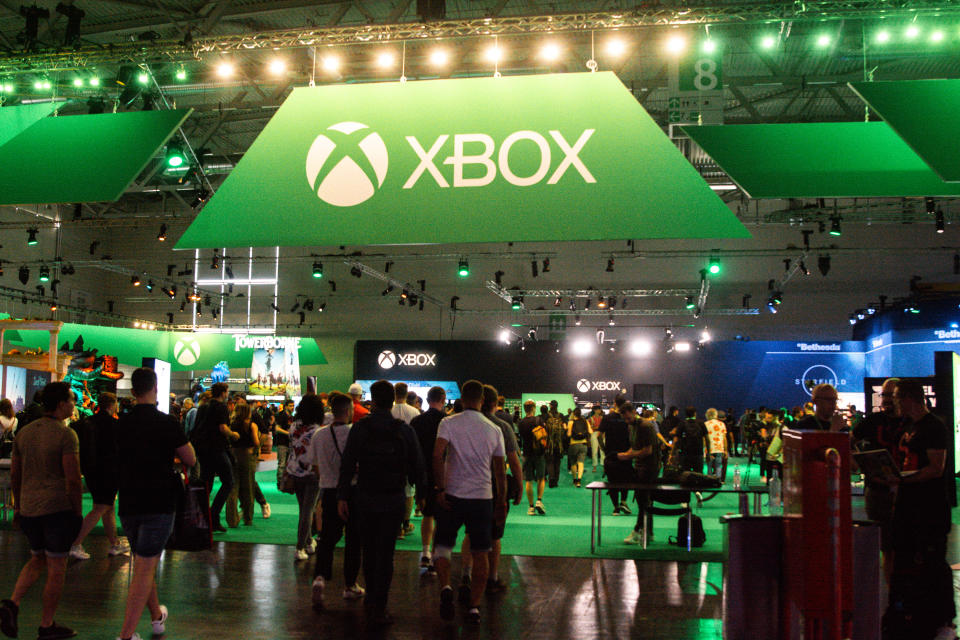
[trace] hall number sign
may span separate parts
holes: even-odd
[[[678,90],[683,91],[717,91],[723,89],[722,74],[722,56],[719,51],[709,54],[704,53],[698,47],[678,61]]]
[[[709,53],[703,51],[702,43],[698,43],[672,65],[670,83],[671,93],[668,104],[668,119],[669,123],[722,124],[723,93],[722,54],[719,50]]]

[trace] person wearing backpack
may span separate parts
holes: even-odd
[[[605,461],[604,466],[608,483],[636,483],[636,475],[631,458],[627,457],[622,459],[619,454],[631,451],[631,440],[629,427],[620,413],[624,407],[632,408],[621,393],[615,397],[614,405],[600,423],[599,430],[605,437]],[[629,491],[624,489],[609,489],[608,494],[614,507],[612,515],[631,514],[627,501]]]
[[[578,406],[573,412],[571,419],[567,425],[566,432],[569,439],[568,460],[573,476],[574,487],[580,488],[588,445],[592,431],[586,419],[582,417],[581,410]]]
[[[362,562],[366,591],[364,602],[365,614],[370,625],[383,626],[392,623],[392,618],[387,611],[388,596],[393,574],[393,558],[397,537],[405,512],[406,488],[408,484],[414,485],[420,495],[424,493],[426,481],[425,466],[417,438],[411,427],[391,414],[395,393],[394,386],[387,380],[378,380],[370,388],[373,403],[372,412],[352,425],[343,451],[337,492],[339,517],[349,524],[354,517],[360,532]]]
[[[678,434],[680,457],[681,470],[694,471],[702,473],[706,454],[709,447],[707,430],[703,422],[697,419],[695,407],[690,406],[686,408],[686,418],[678,430]]]
[[[558,412],[558,404],[557,400],[550,400],[550,410],[545,414],[544,425],[547,431],[546,468],[547,466],[548,485],[551,489],[557,487],[559,482],[560,462],[565,452],[563,441],[566,434],[565,422],[564,417]]]
[[[547,438],[545,428],[541,424],[539,418],[535,415],[536,405],[533,400],[527,400],[523,405],[525,417],[519,421],[518,426],[522,451],[524,457],[522,473],[525,483],[525,490],[529,504],[528,515],[545,515],[545,509],[542,501],[546,482],[546,468],[545,455]],[[536,502],[534,502],[534,484],[536,484]]]

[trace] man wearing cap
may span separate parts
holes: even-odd
[[[348,393],[353,400],[353,420],[355,421],[366,416],[369,412],[361,403],[363,392],[361,385],[355,382],[356,383],[351,384],[348,390]]]

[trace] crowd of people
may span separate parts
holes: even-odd
[[[138,369],[132,377],[133,397],[124,402],[105,392],[92,416],[79,418],[74,394],[67,385],[52,382],[19,417],[0,401],[0,426],[11,451],[15,513],[33,552],[9,599],[0,602],[0,630],[15,638],[19,602],[44,569],[47,573],[39,638],[70,638],[74,631],[53,621],[67,557],[88,558],[82,539],[102,520],[112,555],[134,553],[134,574],[119,638],[133,638],[144,607],[149,610],[154,632],[163,631],[168,612],[159,601],[152,575],[170,533],[180,482],[174,471],[175,460],[212,491],[211,526],[218,533],[230,527],[254,524],[254,502],[268,519],[271,511],[254,476],[261,449],[277,449],[277,487],[296,496],[299,512],[295,561],[316,557],[312,587],[314,606],[321,611],[333,576],[334,549],[344,539],[342,597],[362,601],[370,625],[390,624],[388,604],[396,539],[413,534],[412,514],[421,516],[421,575],[438,578],[438,615],[450,621],[460,601],[465,622],[478,623],[482,597],[508,588],[499,575],[499,560],[510,504],[519,505],[526,495],[529,516],[546,516],[545,489],[559,486],[564,466],[574,487],[581,487],[586,467],[615,483],[656,483],[665,467],[725,478],[730,455],[758,459],[764,477],[783,475],[783,429],[849,431],[855,449],[888,449],[904,473],[898,488],[875,481],[866,486],[868,515],[882,524],[884,574],[890,585],[890,603],[884,623],[900,637],[926,637],[954,620],[952,575],[945,559],[950,517],[945,468],[946,429],[927,409],[921,385],[911,380],[888,380],[883,387],[881,411],[865,416],[837,411],[838,393],[830,384],[814,387],[809,405],[792,409],[748,408],[736,422],[732,410],[706,409],[701,420],[695,407],[671,407],[664,413],[617,396],[609,407],[572,408],[561,413],[556,400],[539,407],[532,400],[510,412],[495,388],[472,380],[464,383],[459,400],[450,404],[442,387],[432,387],[422,400],[402,383],[375,382],[367,402],[359,385],[351,385],[347,393],[311,394],[274,406],[246,400],[219,382],[194,401],[172,402],[169,415],[156,410],[156,378],[151,369]],[[624,543],[639,544],[644,528],[652,536],[651,492],[635,491],[636,524]],[[609,490],[614,515],[633,515],[627,490]],[[452,584],[451,558],[463,529],[459,584]],[[94,501],[85,519],[80,512],[81,472]],[[127,540],[118,537],[114,507],[119,492],[119,515]]]

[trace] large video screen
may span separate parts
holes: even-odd
[[[5,376],[5,391],[4,396],[13,402],[14,411],[17,412],[25,408],[26,397],[27,369],[17,367],[7,366],[2,368],[0,375]]]

